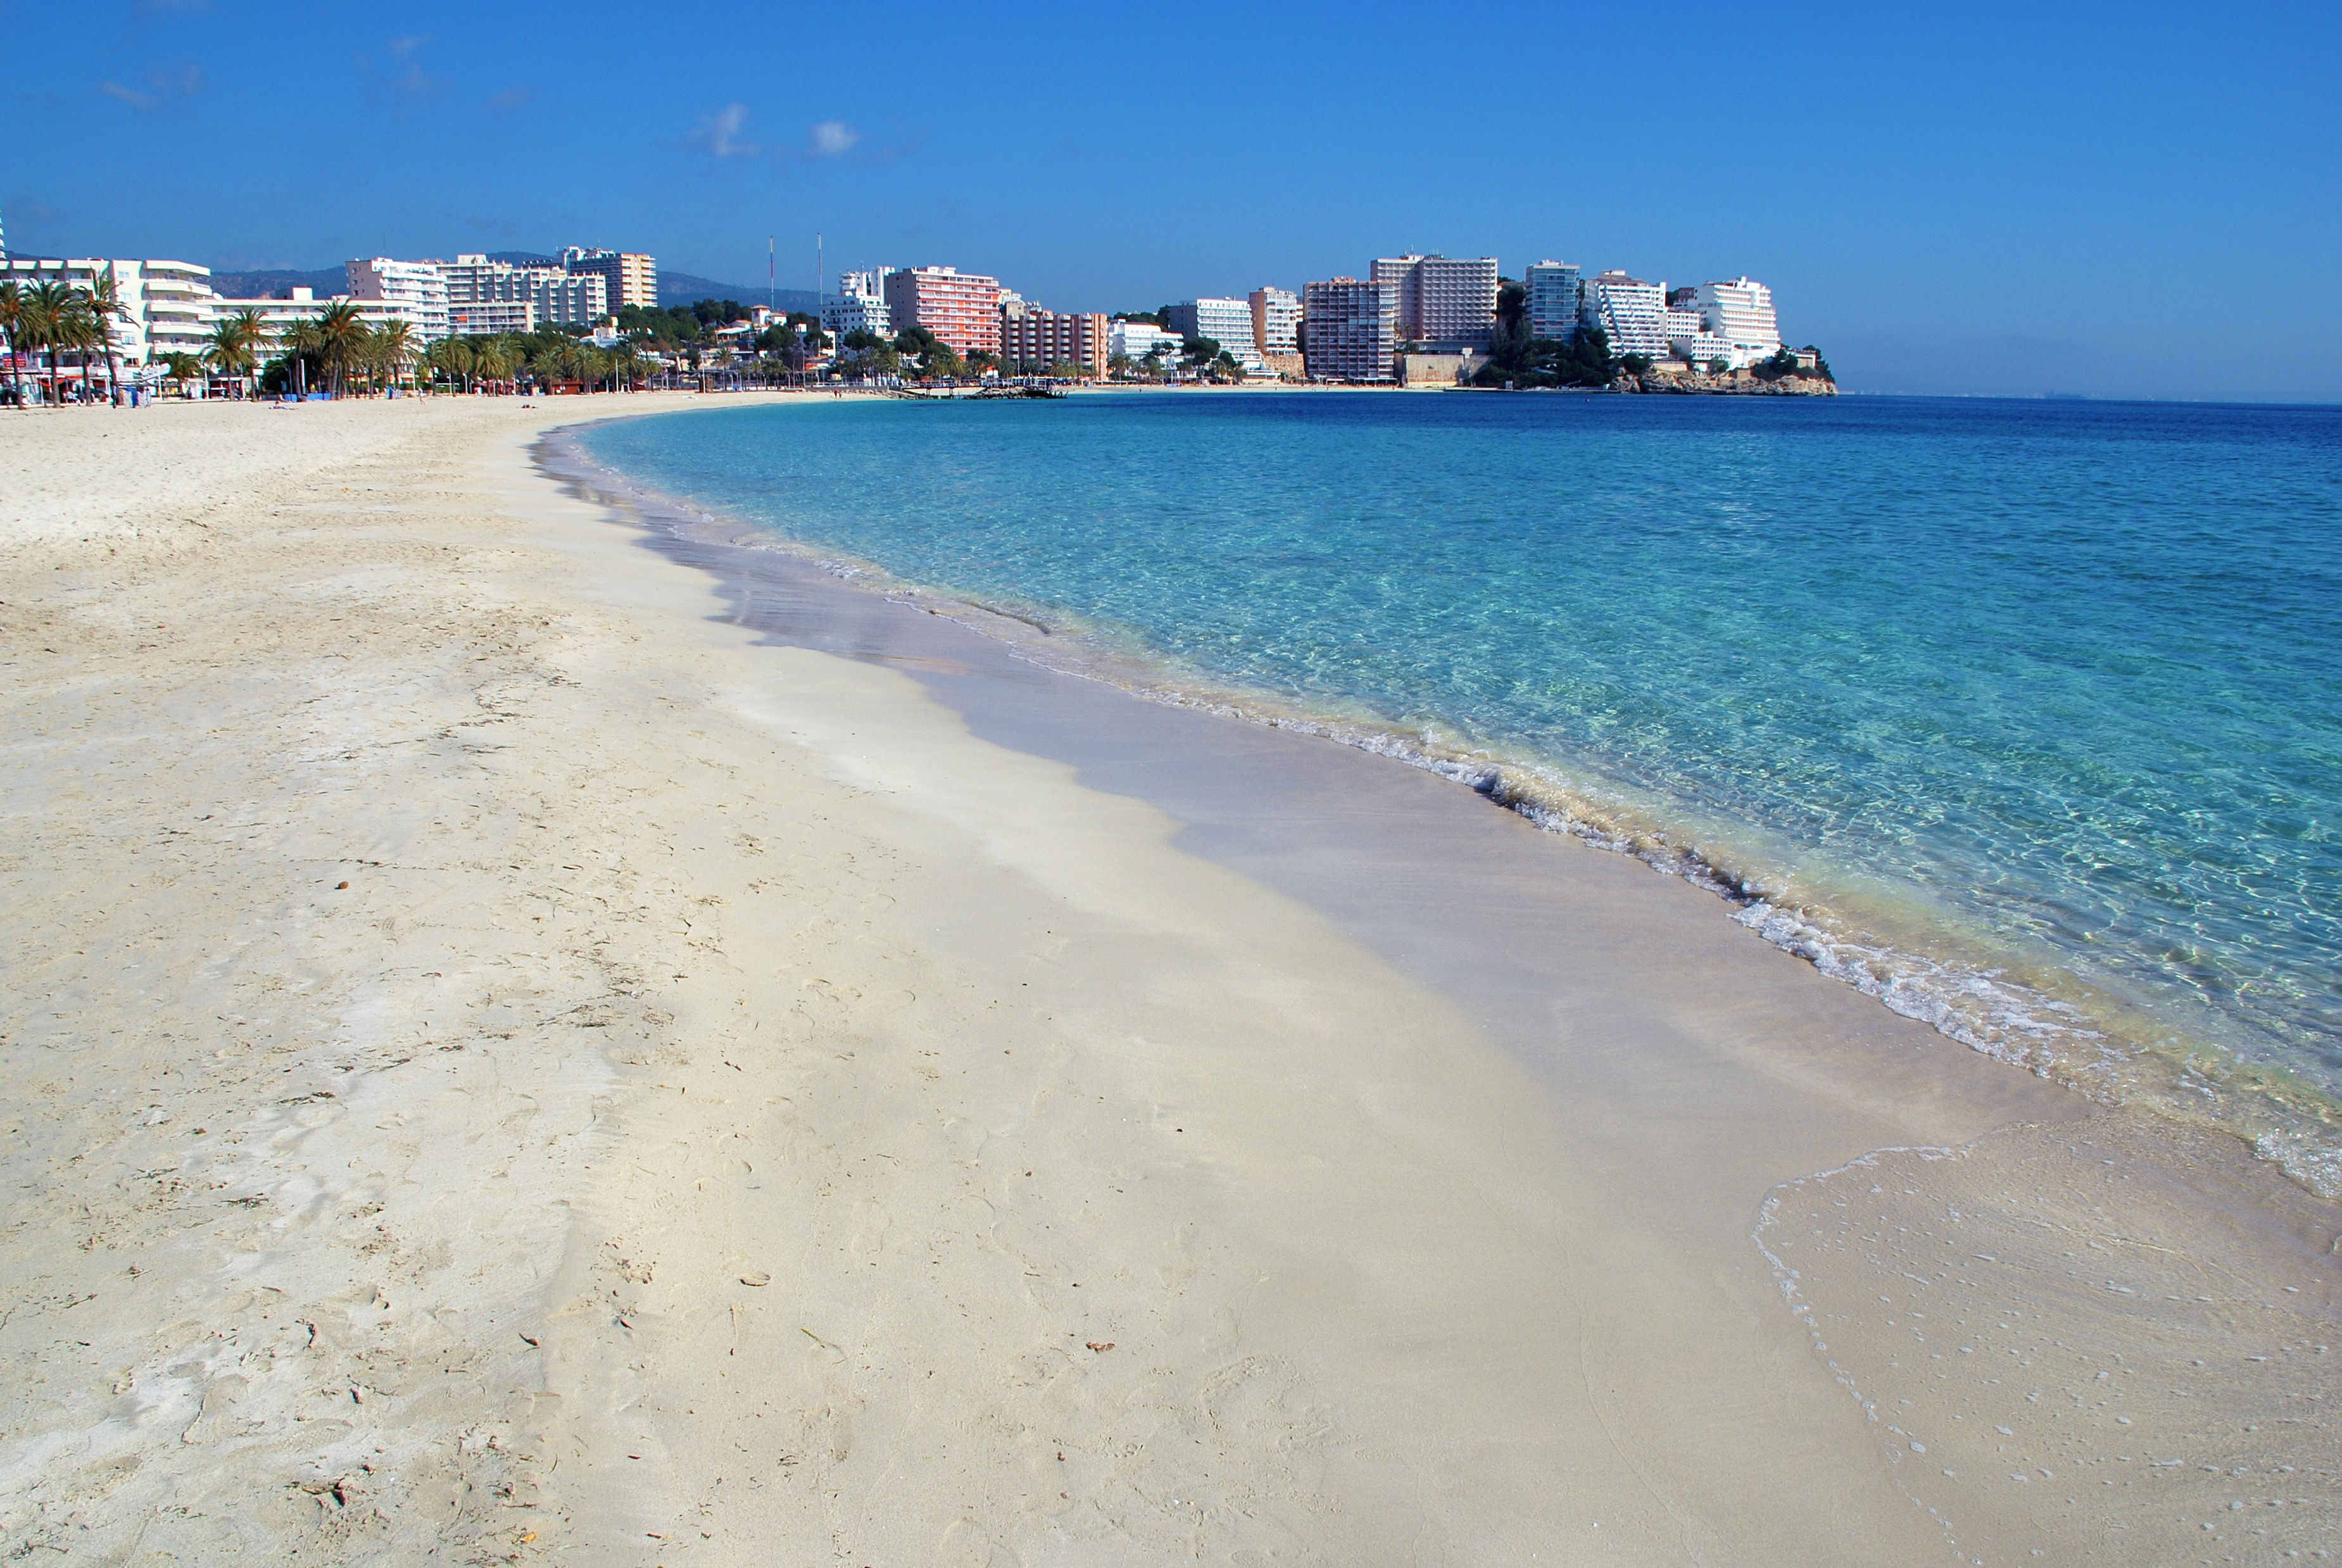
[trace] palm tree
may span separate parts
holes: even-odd
[[[259,312],[247,307],[215,323],[203,356],[208,366],[220,374],[239,378],[239,392],[247,392],[249,380],[257,368],[257,355],[267,338],[267,325]]]
[[[177,384],[183,394],[189,382],[204,376],[204,364],[197,356],[183,352],[173,352],[165,355],[163,362],[166,378]]]
[[[632,390],[641,361],[640,350],[631,339],[621,338],[606,354],[608,368],[606,374],[611,377],[613,391]]]
[[[121,296],[119,285],[112,263],[107,263],[102,272],[94,273],[89,285],[81,293],[85,309],[95,325],[105,350],[110,401],[114,406],[120,407],[119,366],[111,335],[113,321],[127,318],[130,313]],[[85,360],[85,383],[87,378]]]
[[[23,293],[20,301],[20,330],[25,346],[36,354],[46,351],[49,368],[48,400],[56,401],[59,389],[59,334],[67,330],[67,321],[74,313],[75,295],[65,284],[51,280],[39,283]],[[36,364],[35,374],[37,385],[39,371]]]
[[[347,299],[331,301],[315,319],[318,355],[330,378],[330,390],[335,398],[342,395],[345,373],[362,361],[367,327],[356,305]]]
[[[514,344],[505,336],[492,337],[474,353],[479,375],[493,384],[502,384],[510,380],[517,368],[520,355]]]
[[[419,363],[433,379],[445,379],[455,383],[459,390],[465,390],[464,382],[471,363],[469,346],[463,336],[451,335],[435,341],[424,351]]]
[[[295,394],[306,394],[305,368],[307,358],[312,354],[322,355],[323,338],[316,316],[296,315],[287,318],[279,327],[276,335],[278,345],[288,358],[288,373],[295,380]]]
[[[105,331],[80,292],[58,285],[64,299],[48,319],[45,333],[49,346],[53,383],[62,380],[58,356],[61,351],[72,351],[75,355],[82,383],[81,400],[88,402],[92,382],[90,358],[92,352],[106,342]]]
[[[370,346],[375,363],[387,374],[393,386],[399,385],[418,354],[410,324],[403,319],[392,319],[380,324],[372,333]]]
[[[20,358],[25,337],[25,292],[17,282],[11,280],[0,283],[0,336],[5,336],[8,349],[11,383],[17,405],[22,409],[24,401]]]

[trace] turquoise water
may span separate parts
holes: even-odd
[[[2050,1072],[2103,1078],[2157,1052],[2278,1066],[2331,1094],[2342,1079],[2342,410],[1948,400],[1134,394],[1021,404],[827,404],[612,424],[586,434],[588,454],[660,490],[916,584],[1015,607],[1136,655],[1170,684],[1210,689],[1470,774],[1543,817],[1710,876],[1734,894],[1744,922],[1963,1039]]]

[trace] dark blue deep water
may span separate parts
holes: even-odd
[[[2018,1058],[2073,1070],[2155,1046],[2281,1066],[2331,1092],[2342,1076],[2342,409],[1998,401],[1299,394],[1110,394],[1020,404],[826,403],[612,424],[586,434],[589,454],[651,486],[891,574],[1072,625],[1156,665],[1166,679],[1505,768],[1559,821],[1699,858],[1758,899],[1740,918],[1959,1035]]]

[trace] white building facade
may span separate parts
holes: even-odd
[[[1151,353],[1159,353],[1166,360],[1176,358],[1182,345],[1181,335],[1156,326],[1153,323],[1116,321],[1108,328],[1108,351],[1110,355],[1122,355],[1136,363]]]
[[[1290,291],[1266,285],[1248,295],[1256,346],[1263,355],[1292,355],[1298,353],[1298,331],[1301,316],[1300,298]]]
[[[1622,271],[1611,269],[1586,281],[1581,325],[1603,331],[1611,355],[1616,358],[1636,354],[1653,360],[1667,357],[1666,285],[1635,278]]]
[[[1736,368],[1768,358],[1783,345],[1769,286],[1745,277],[1733,280],[1706,283],[1698,286],[1696,301],[1706,331],[1729,345],[1728,356]]]
[[[403,262],[383,256],[345,262],[351,299],[386,303],[400,308],[415,338],[426,344],[449,335],[449,283],[440,265],[434,262]]]
[[[523,266],[492,261],[483,255],[459,255],[455,263],[435,265],[445,281],[450,329],[461,335],[473,335],[521,329],[509,325],[513,313],[477,308],[526,305],[533,307],[535,325],[596,325],[612,315],[606,279],[596,273],[574,274],[559,267]]]
[[[1575,265],[1550,259],[1536,263],[1526,269],[1528,316],[1531,337],[1562,343],[1573,342],[1578,330],[1585,291],[1581,269]]]
[[[1170,328],[1182,338],[1209,338],[1249,370],[1265,368],[1254,335],[1252,307],[1248,299],[1201,298],[1172,305],[1169,312]]]
[[[863,271],[850,271],[840,275],[838,293],[822,301],[821,314],[824,329],[838,340],[848,332],[866,331],[890,341],[896,335],[890,313],[883,295],[884,267]]]
[[[213,294],[206,267],[167,259],[109,260],[99,258],[41,259],[18,255],[0,262],[0,280],[15,281],[22,288],[52,282],[85,292],[110,271],[125,315],[108,323],[108,334],[117,362],[125,367],[152,365],[173,353],[201,354],[211,325]]]

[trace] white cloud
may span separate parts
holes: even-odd
[[[842,121],[832,120],[817,124],[811,128],[810,135],[814,155],[817,157],[838,155],[847,151],[862,139],[860,134]]]
[[[761,149],[756,144],[744,140],[741,134],[749,113],[745,105],[736,102],[728,105],[721,111],[705,117],[691,137],[694,144],[704,146],[716,158],[756,155]]]
[[[110,79],[100,83],[97,91],[140,111],[153,111],[175,99],[190,97],[201,89],[205,78],[199,67],[191,63],[148,72],[145,91],[130,87]]]

